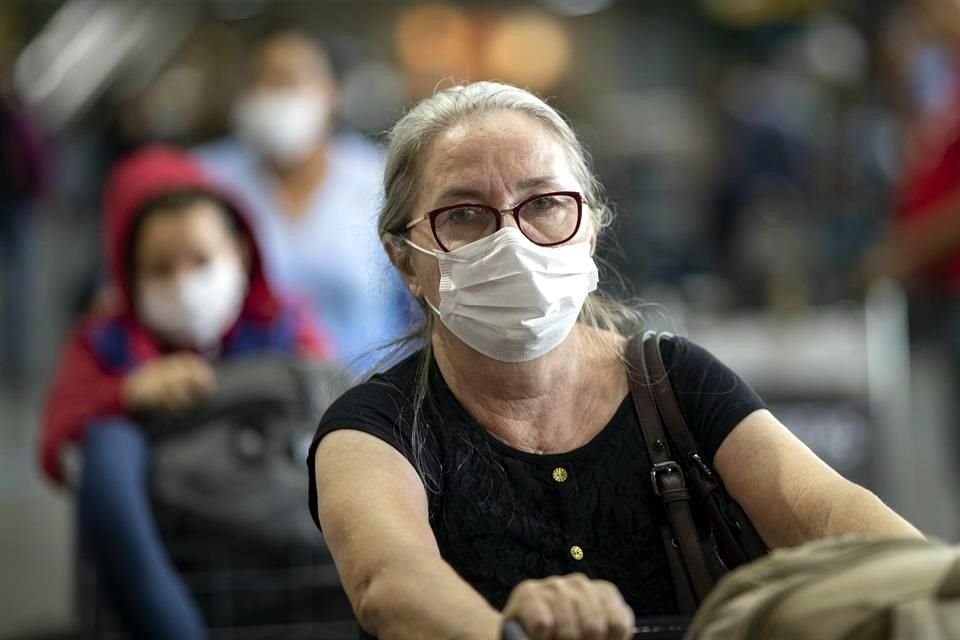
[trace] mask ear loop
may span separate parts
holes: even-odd
[[[397,236],[405,243],[412,248],[426,255],[433,257],[437,257],[437,252],[435,251],[428,250],[414,243],[408,238],[404,236]]]
[[[400,239],[406,244],[415,250],[432,257],[437,257],[436,252],[428,250],[414,243],[405,236],[395,236]],[[441,313],[429,300],[426,296],[422,296],[422,300],[430,310],[434,312],[439,317],[441,317]]]

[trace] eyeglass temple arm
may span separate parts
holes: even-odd
[[[420,217],[407,223],[407,224],[403,229],[408,230],[420,223],[428,219],[429,214],[425,214]]]

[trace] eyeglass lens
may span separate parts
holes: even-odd
[[[577,199],[570,195],[552,194],[530,199],[518,211],[520,231],[535,244],[548,245],[561,243],[570,239],[576,234],[579,218],[579,207]],[[434,227],[438,242],[449,251],[486,237],[497,230],[500,213],[493,208],[474,205],[453,208],[442,212],[435,217]]]

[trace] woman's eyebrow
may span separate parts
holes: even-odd
[[[480,190],[461,186],[454,186],[446,189],[442,192],[438,200],[439,201],[444,201],[454,199],[468,199],[472,201],[478,201],[483,198],[483,194]]]
[[[485,196],[481,190],[465,186],[460,186],[456,185],[447,188],[439,195],[438,202],[454,200],[477,202],[481,202]],[[552,184],[556,184],[557,179],[556,176],[544,175],[525,178],[515,183],[514,187],[516,191],[522,191],[541,186]]]
[[[524,179],[515,184],[515,188],[518,190],[523,190],[548,184],[555,184],[557,179],[556,176],[544,175],[546,176],[537,176]]]

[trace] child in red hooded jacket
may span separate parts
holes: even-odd
[[[81,469],[76,486],[78,524],[82,543],[86,546],[122,620],[134,637],[190,639],[204,637],[202,618],[165,555],[151,515],[146,485],[150,444],[129,415],[138,410],[176,410],[186,408],[216,388],[210,361],[266,351],[327,358],[329,345],[312,324],[304,307],[295,306],[272,292],[263,275],[258,249],[238,202],[212,181],[186,153],[167,147],[145,148],[117,165],[105,189],[106,250],[115,297],[113,312],[94,314],[80,322],[66,346],[47,403],[40,446],[41,467],[57,484],[66,481],[61,463],[66,445],[73,444],[80,450]]]

